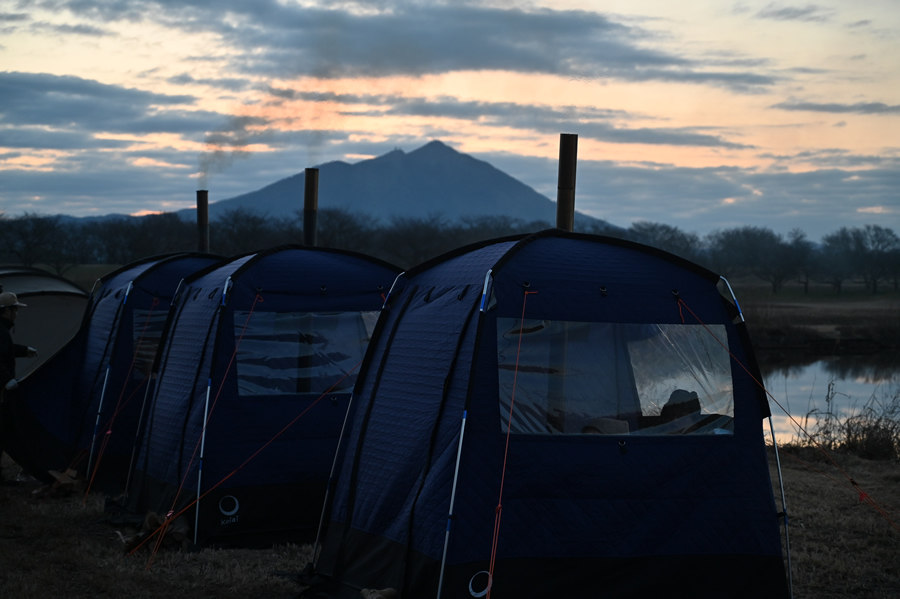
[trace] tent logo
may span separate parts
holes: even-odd
[[[238,516],[236,515],[240,508],[239,502],[237,498],[229,495],[221,498],[218,505],[220,511],[226,518],[222,519],[220,523],[222,525],[236,523],[238,520]]]

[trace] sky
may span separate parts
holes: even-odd
[[[783,235],[798,227],[813,241],[840,228],[876,224],[900,231],[900,4],[896,0],[820,1],[690,0],[397,1],[237,0],[0,0],[0,210],[10,217],[27,213],[72,215],[143,214],[194,207],[196,189],[209,189],[210,202],[233,197],[330,161],[358,162],[397,149],[410,152],[434,139],[491,164],[556,200],[560,133],[578,134],[576,209],[624,228],[638,221],[665,223],[699,235],[744,225],[767,227]]]

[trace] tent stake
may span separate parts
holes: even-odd
[[[781,499],[784,528],[785,543],[788,573],[789,590],[791,599],[793,599],[793,589],[791,559],[788,520],[786,502],[780,458],[777,445],[773,423],[771,414],[768,419],[773,443],[779,480]]]
[[[458,475],[462,449],[468,411],[464,410],[462,420],[457,457],[456,461],[447,522],[438,584],[437,599],[441,599],[444,572],[447,555],[452,520],[458,479]]]

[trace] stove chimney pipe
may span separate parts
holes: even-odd
[[[305,175],[304,205],[303,220],[304,245],[312,247],[316,246],[317,240],[317,217],[318,195],[319,169],[315,168],[305,168]]]
[[[574,230],[575,194],[577,155],[577,144],[578,138],[577,134],[570,134],[562,133],[560,137],[557,207],[557,222],[556,227],[570,232]]]
[[[198,251],[201,253],[209,253],[209,224],[208,201],[208,190],[197,190],[196,194],[197,208],[198,244]]]

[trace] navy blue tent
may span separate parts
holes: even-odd
[[[321,248],[286,246],[239,257],[197,273],[184,283],[167,322],[155,368],[158,377],[148,414],[133,481],[123,506],[133,514],[180,512],[186,508],[198,544],[262,545],[316,529],[322,510],[323,496],[358,370],[385,296],[400,271],[395,267],[359,254]]]
[[[496,599],[630,597],[787,597],[778,519],[761,425],[769,410],[765,394],[753,379],[761,380],[736,304],[720,293],[718,275],[665,252],[622,240],[550,230],[523,237],[499,239],[458,250],[421,265],[399,280],[380,318],[353,395],[358,402],[332,506],[332,515],[317,572],[341,583],[340,597],[358,597],[360,588],[395,588],[404,597],[483,597]]]
[[[81,326],[68,344],[25,381],[15,402],[15,456],[33,470],[64,470],[72,468],[88,476],[93,484],[110,492],[120,491],[124,488],[133,450],[150,369],[172,297],[184,277],[223,258],[207,254],[178,253],[151,257],[123,266],[98,280],[80,317]]]

